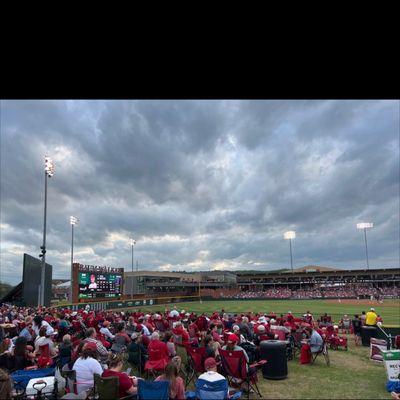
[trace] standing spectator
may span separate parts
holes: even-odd
[[[363,326],[365,325],[366,315],[365,311],[364,312],[363,310],[360,318]]]
[[[353,331],[354,335],[355,343],[356,346],[360,345],[361,331],[362,326],[362,322],[357,313],[355,316],[354,314],[354,318],[352,321]]]
[[[369,312],[367,312],[366,316],[365,325],[368,326],[375,326],[377,321],[377,315],[374,308],[371,308]]]

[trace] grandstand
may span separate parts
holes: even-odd
[[[202,297],[220,298],[224,297],[245,298],[339,298],[371,298],[369,297],[395,298],[399,296],[400,268],[390,268],[363,270],[353,269],[339,269],[317,266],[306,266],[294,270],[293,272],[285,270],[273,271],[240,271],[236,272],[218,271],[192,273],[178,272],[147,271],[129,272],[125,273],[125,287],[124,292],[126,296],[131,296],[133,290],[134,296],[147,294],[151,297],[164,296],[192,296],[200,293]]]

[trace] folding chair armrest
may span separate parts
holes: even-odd
[[[267,363],[269,361],[265,360],[261,360],[257,362],[250,365],[249,366],[249,367],[253,367],[256,368],[261,366]]]

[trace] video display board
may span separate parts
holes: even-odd
[[[118,298],[122,296],[123,290],[123,268],[118,268],[100,267],[83,265],[79,265],[78,274],[78,285],[79,289],[78,294],[78,299],[113,298]]]

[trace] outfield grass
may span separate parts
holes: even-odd
[[[259,379],[259,387],[264,399],[385,399],[389,399],[390,395],[385,389],[387,378],[383,363],[379,363],[369,360],[369,347],[356,347],[352,336],[348,335],[348,351],[343,350],[329,351],[331,363],[327,366],[323,357],[318,357],[314,365],[300,365],[298,358],[288,362],[288,375],[287,379],[277,381],[263,379],[260,370]],[[228,301],[213,301],[178,303],[176,307],[180,310],[209,313],[223,309],[228,313],[253,312],[267,312],[272,311],[284,314],[289,310],[298,315],[304,313],[308,310],[317,316],[326,312],[331,315],[337,317],[347,314],[352,315],[369,309],[372,305],[383,318],[385,324],[400,325],[399,307],[400,300],[385,300],[383,304],[365,302],[357,304],[348,304],[323,300],[284,300],[251,300],[247,301],[231,300]],[[164,310],[163,304],[150,307],[140,307],[144,311]],[[258,399],[257,395],[252,395],[251,399]],[[190,385],[189,390],[194,390]]]
[[[339,304],[338,300],[225,300],[218,300],[214,301],[204,301],[201,303],[198,301],[183,303],[177,303],[177,308],[198,313],[205,312],[209,313],[223,309],[230,313],[251,312],[267,312],[272,311],[278,314],[286,314],[289,310],[296,315],[303,315],[308,309],[317,318],[325,312],[332,316],[337,323],[343,315],[347,314],[351,317],[356,313],[361,314],[361,311],[368,311],[370,307],[374,307],[377,313],[382,316],[384,325],[400,325],[400,300],[385,300],[382,304],[375,301],[372,302],[367,300],[361,301],[357,304],[349,304],[343,299]],[[140,307],[141,310],[161,310],[164,308],[161,304],[156,306]],[[171,303],[167,305],[171,308]],[[358,301],[351,301],[354,303]]]

